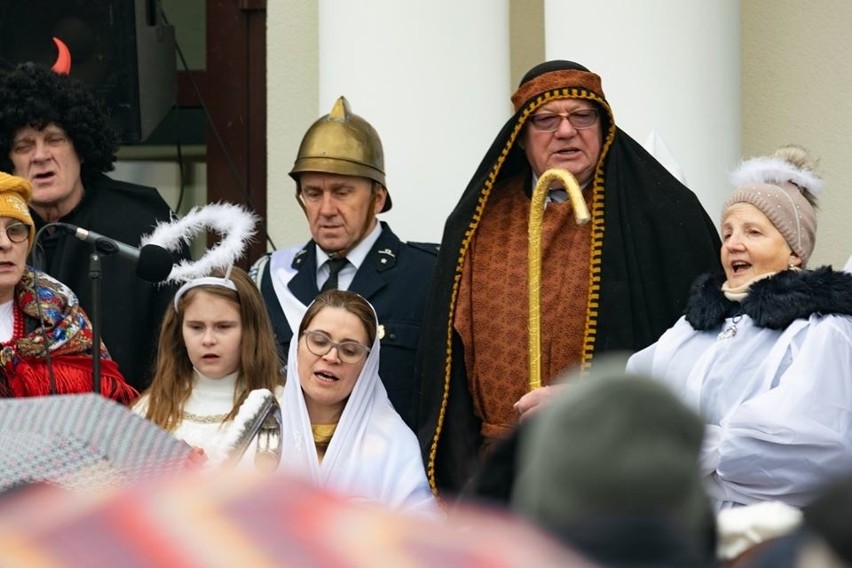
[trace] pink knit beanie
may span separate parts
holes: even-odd
[[[739,203],[748,203],[758,208],[773,224],[784,237],[791,249],[801,259],[803,269],[814,249],[817,224],[816,217],[815,196],[822,188],[822,180],[810,169],[777,154],[776,155],[754,158],[743,162],[731,175],[731,182],[735,188],[724,204],[722,210],[723,216],[732,205]]]

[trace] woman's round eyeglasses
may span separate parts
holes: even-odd
[[[307,330],[303,332],[307,349],[313,354],[317,356],[323,356],[329,353],[332,348],[336,348],[338,356],[342,363],[353,364],[358,363],[370,352],[370,348],[354,341],[335,342],[323,332]]]
[[[30,226],[21,222],[17,222],[9,225],[5,228],[5,232],[9,240],[14,243],[20,243],[25,241],[28,239],[30,232]]]

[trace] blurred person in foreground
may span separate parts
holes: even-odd
[[[697,465],[703,430],[700,418],[661,385],[647,377],[625,374],[623,360],[608,359],[594,368],[587,377],[569,382],[553,401],[521,425],[519,433],[518,475],[511,496],[511,508],[605,566],[643,567],[711,567],[715,552],[715,521],[710,502],[703,489]]]

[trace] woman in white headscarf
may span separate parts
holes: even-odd
[[[380,342],[377,320],[372,306],[359,295],[349,291],[331,290],[319,295],[308,308],[299,327],[297,341],[291,341],[287,367],[287,379],[282,404],[283,426],[282,471],[293,471],[306,476],[317,485],[355,498],[382,503],[399,510],[433,513],[439,511],[427,481],[416,438],[392,407],[378,374]]]

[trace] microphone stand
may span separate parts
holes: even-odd
[[[101,361],[100,357],[101,333],[100,325],[101,313],[100,307],[101,301],[101,283],[102,277],[101,258],[99,252],[93,251],[90,256],[89,272],[90,286],[92,297],[91,310],[89,314],[92,326],[93,342],[92,364],[93,380],[93,392],[101,395]]]

